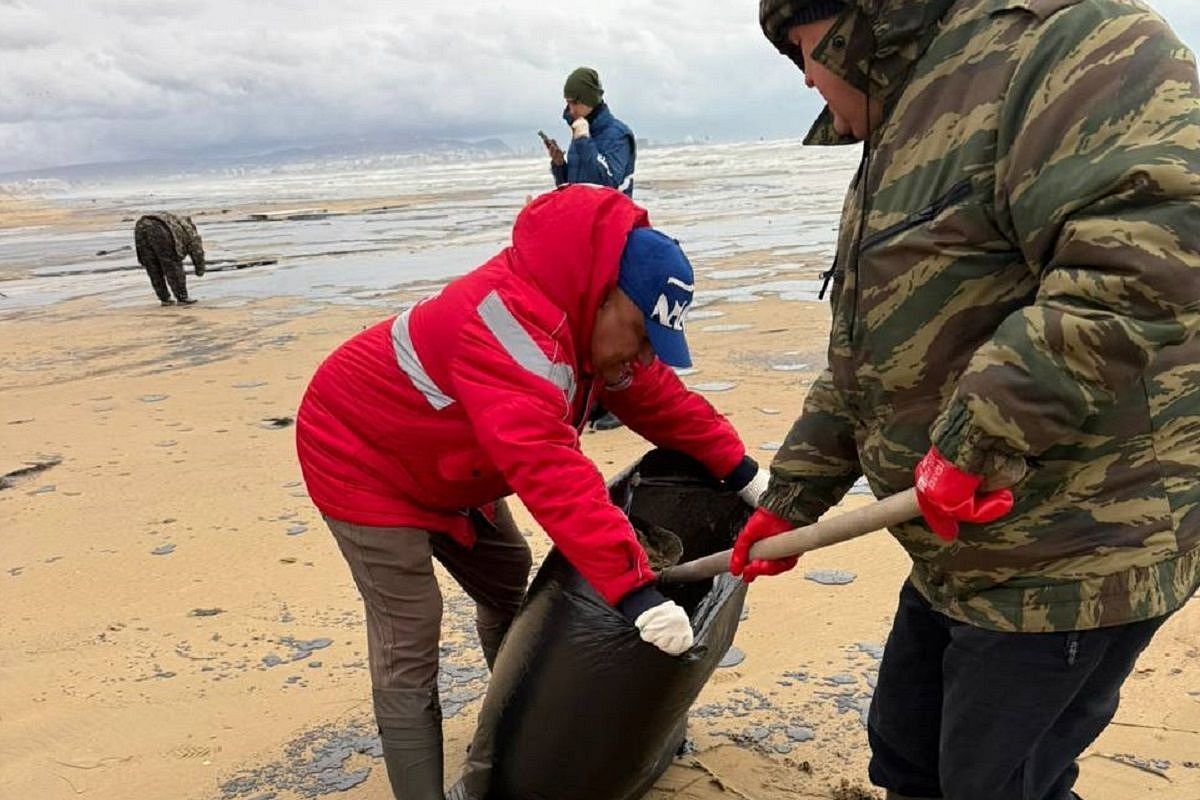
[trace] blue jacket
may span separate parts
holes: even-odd
[[[636,145],[634,135],[630,128],[613,115],[606,104],[602,102],[588,116],[590,136],[572,139],[564,164],[550,166],[557,187],[567,183],[591,183],[619,189],[629,197],[633,197],[633,178],[636,156]],[[569,125],[572,120],[568,112],[564,111],[563,118]]]

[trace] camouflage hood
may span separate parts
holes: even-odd
[[[916,65],[937,32],[939,21],[953,4],[953,0],[926,0],[922,2],[899,0],[852,0],[836,21],[829,33],[814,50],[812,58],[883,106],[887,113]],[[805,143],[830,145],[854,143],[853,139],[840,136],[833,130],[831,112],[826,107],[806,138]]]

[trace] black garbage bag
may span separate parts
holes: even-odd
[[[640,640],[637,630],[595,592],[559,552],[553,550],[540,568],[498,655],[463,775],[448,797],[460,800],[634,800],[643,796],[668,766],[683,742],[688,710],[734,640],[745,596],[745,583],[728,575],[695,584],[661,586],[662,591],[688,610],[696,636],[692,649],[675,658]],[[659,526],[679,536],[683,561],[726,549],[751,511],[735,493],[721,487],[698,462],[673,451],[654,450],[612,481],[609,488],[614,502],[624,509],[636,526]]]

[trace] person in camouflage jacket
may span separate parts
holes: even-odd
[[[196,302],[188,296],[183,260],[190,256],[197,278],[205,274],[205,257],[202,240],[190,216],[181,217],[169,212],[158,212],[140,217],[135,224],[135,245],[138,261],[147,272],[153,288],[163,306],[169,306],[175,303],[188,304]],[[176,297],[172,301],[171,292]]]
[[[826,371],[817,380],[775,461],[762,508],[739,537],[730,568],[748,579],[789,569],[791,562],[746,561],[750,543],[795,525],[812,522],[842,498],[861,474],[880,498],[916,486],[925,517],[891,529],[914,561],[884,656],[869,725],[872,779],[893,797],[1071,799],[1076,757],[1112,718],[1121,684],[1158,626],[1196,591],[1200,582],[1200,260],[1200,98],[1195,59],[1158,15],[1136,0],[760,0],[760,24],[771,43],[797,64],[828,102],[805,144],[863,143],[863,160],[846,198],[831,281],[832,323]],[[985,484],[1012,486],[1001,492],[976,491]]]

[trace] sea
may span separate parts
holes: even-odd
[[[529,198],[554,188],[545,157],[438,154],[428,158],[384,155],[337,157],[171,171],[105,169],[100,175],[69,175],[0,185],[0,192],[35,198],[80,212],[72,223],[0,229],[0,316],[86,297],[117,307],[143,305],[154,297],[133,252],[133,224],[140,214],[163,209],[193,216],[204,242],[211,272],[199,280],[188,274],[191,293],[207,305],[230,306],[273,297],[313,302],[388,305],[397,292],[431,290],[480,264],[508,244],[513,220]],[[652,223],[680,241],[702,281],[698,304],[774,294],[791,300],[815,297],[820,272],[832,256],[842,200],[859,158],[858,148],[805,148],[798,139],[647,147],[639,149],[635,200],[648,210]]]

